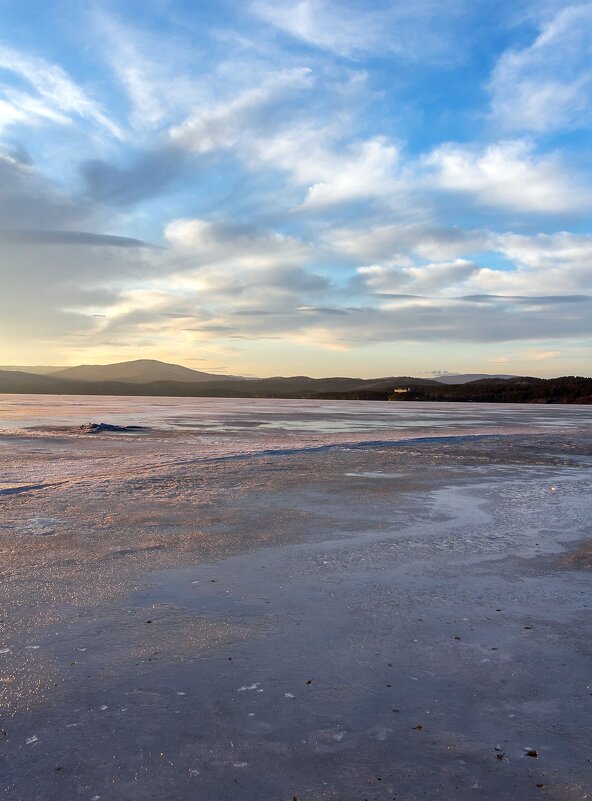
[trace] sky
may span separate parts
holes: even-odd
[[[86,0],[0,0],[0,363],[20,365],[102,363],[152,357],[207,371],[251,375],[435,375],[446,371],[547,375],[592,374],[592,3],[509,0],[201,0]]]

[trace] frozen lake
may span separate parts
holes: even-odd
[[[306,434],[335,434],[388,432],[395,436],[411,432],[434,433],[453,430],[458,432],[536,430],[559,427],[572,428],[592,422],[592,408],[588,406],[561,406],[549,405],[342,401],[314,401],[310,400],[108,397],[30,395],[0,395],[0,431],[29,430],[77,426],[91,420],[123,425],[132,424],[147,426],[155,432],[196,433],[200,434],[243,433],[249,429],[254,437],[271,432]]]
[[[0,666],[3,710],[0,780],[10,801],[187,801],[199,798],[221,801],[367,801],[584,799],[592,782],[589,757],[592,528],[592,407],[28,396],[0,396],[0,542],[3,596]],[[146,427],[142,432],[92,434],[79,429],[87,421]]]

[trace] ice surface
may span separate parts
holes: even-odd
[[[6,798],[18,801],[175,799],[340,801],[441,798],[457,801],[531,801],[546,792],[554,799],[583,799],[590,785],[589,720],[592,409],[582,407],[304,402],[299,401],[1,396],[0,405],[0,541],[3,595],[0,690],[4,708],[0,773]],[[78,428],[87,419],[149,428],[140,434],[86,433]]]

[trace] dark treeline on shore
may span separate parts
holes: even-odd
[[[572,376],[565,376],[551,379],[531,378],[490,379],[478,380],[466,383],[448,385],[440,384],[425,386],[414,385],[410,382],[405,386],[398,387],[392,392],[385,395],[379,392],[359,392],[333,393],[324,397],[367,400],[457,402],[510,403],[592,404],[592,378]]]
[[[135,380],[85,380],[52,373],[42,375],[15,370],[0,370],[0,393],[15,393],[81,395],[200,397],[252,397],[341,400],[469,402],[592,404],[592,378],[569,376],[547,379],[532,377],[489,378],[450,384],[431,379],[395,376],[370,379],[344,377],[314,378],[303,376],[256,379],[199,374],[199,380],[194,380],[189,371],[185,380],[148,380],[135,378]]]

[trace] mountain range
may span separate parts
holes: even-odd
[[[428,378],[405,376],[390,376],[367,379],[352,377],[313,378],[305,376],[254,378],[209,373],[159,361],[144,359],[104,365],[82,365],[71,367],[0,367],[0,393],[17,393],[83,395],[130,395],[204,397],[266,397],[377,400],[487,401],[530,402],[592,402],[592,379],[568,377],[555,379],[477,374],[444,375]]]
[[[238,380],[254,380],[232,375],[224,375],[200,371],[183,366],[150,359],[135,360],[103,365],[81,365],[69,367],[59,366],[0,366],[0,371],[27,373],[37,375],[50,375],[54,378],[76,381],[121,381],[129,383],[147,383],[157,381],[183,381],[196,382]],[[511,378],[515,376],[496,374],[446,374],[435,375],[428,379],[413,379],[417,381],[432,381],[440,383],[457,384],[488,378]],[[311,379],[307,377],[292,377],[284,380],[291,381],[295,379],[302,381],[331,380],[333,379]],[[359,382],[363,380],[358,378],[345,380]],[[279,377],[270,380],[277,381]]]
[[[142,359],[138,360],[102,365],[82,365],[64,368],[51,373],[52,378],[64,379],[75,381],[119,381],[135,383],[146,383],[154,381],[170,381],[201,382],[219,380],[232,380],[237,377],[220,375],[201,371],[174,364],[153,360]]]

